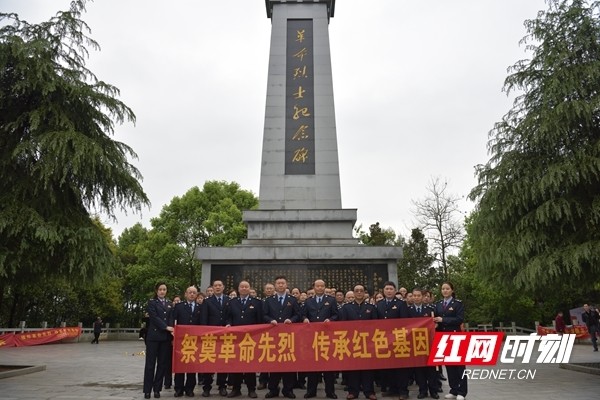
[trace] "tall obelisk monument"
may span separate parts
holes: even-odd
[[[258,210],[245,211],[243,217],[248,229],[248,237],[241,245],[230,248],[199,248],[196,255],[203,263],[202,286],[206,287],[213,279],[223,279],[227,287],[232,287],[243,278],[256,287],[272,280],[275,275],[286,274],[291,285],[306,288],[315,278],[325,279],[327,283],[338,288],[349,289],[354,283],[363,283],[375,289],[388,279],[397,280],[397,260],[401,255],[401,249],[394,247],[375,247],[360,245],[352,235],[356,217],[356,209],[342,209],[328,24],[334,15],[335,0],[265,0],[267,15],[271,20],[272,25]]]
[[[342,209],[341,199],[330,49],[328,29],[329,18],[333,16],[335,1],[267,1],[267,15],[271,18],[272,28],[263,147],[260,192],[259,196],[260,209]]]

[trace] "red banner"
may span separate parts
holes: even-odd
[[[56,328],[20,333],[11,333],[0,336],[0,348],[5,347],[19,347],[37,345],[59,341],[63,339],[75,338],[81,335],[81,327],[66,327],[64,328]]]
[[[6,334],[0,335],[0,348],[5,347],[14,347],[15,345],[14,337],[14,333],[10,333]]]
[[[571,326],[566,326],[564,334],[575,334],[577,339],[584,339],[590,337],[588,330],[586,325],[575,325]],[[539,335],[556,334],[557,332],[554,327],[545,327],[538,325],[537,328],[537,332]]]
[[[173,347],[173,372],[289,372],[314,371],[316,362],[320,371],[335,371],[426,366],[434,333],[434,324],[431,318],[406,318],[397,319],[319,323],[267,324],[225,327],[217,327],[194,325],[180,325],[175,328]]]

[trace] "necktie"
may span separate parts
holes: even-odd
[[[445,310],[448,306],[449,301],[448,303],[448,301],[444,301],[444,308]]]
[[[321,304],[322,297],[321,299],[321,297],[317,297],[317,304]]]
[[[420,314],[421,312],[421,308],[419,307],[417,307],[417,314]]]
[[[242,301],[242,305],[245,306],[246,302],[246,298],[243,298]]]
[[[222,297],[218,297],[218,301],[220,306],[222,306]]]
[[[190,305],[192,313],[194,312],[194,303],[187,303]]]
[[[280,295],[279,300],[282,307],[284,303],[284,297],[282,296],[281,297]]]

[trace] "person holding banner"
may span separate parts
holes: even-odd
[[[287,279],[283,276],[279,276],[275,278],[275,294],[265,300],[264,318],[264,322],[276,325],[280,323],[288,324],[298,322],[302,320],[302,314],[298,303],[296,299],[286,292],[287,288]],[[283,373],[277,372],[271,372],[269,376],[268,391],[264,398],[273,398],[279,396],[279,381],[283,381],[282,394],[286,397],[292,399],[297,398],[293,392],[293,388],[296,382],[296,373],[290,372]]]
[[[436,331],[449,332],[460,332],[464,319],[464,307],[461,301],[455,298],[453,283],[448,282],[444,282],[441,287],[441,291],[443,299],[435,304],[435,316],[433,320],[437,325]],[[464,365],[446,365],[446,369],[450,388],[449,394],[445,395],[445,399],[451,399],[464,400],[468,392],[467,377],[462,373],[466,370]]]
[[[245,325],[262,324],[263,320],[262,301],[250,296],[250,284],[246,281],[240,281],[238,288],[238,297],[234,298],[229,301],[225,310],[226,327]],[[243,373],[229,373],[229,380],[232,386],[232,391],[226,396],[230,398],[242,396],[241,391],[242,380],[246,383],[249,398],[257,398],[256,389],[256,372],[245,372]]]
[[[161,282],[155,286],[155,297],[148,301],[147,312],[149,317],[148,326],[148,330],[146,338],[146,354],[143,385],[144,398],[150,398],[151,391],[154,391],[154,397],[159,399],[164,376],[168,365],[172,362],[169,358],[172,337],[173,327],[169,325],[171,315],[172,303],[166,299],[167,289],[166,284]]]
[[[337,305],[334,297],[325,294],[325,282],[319,279],[314,282],[313,287],[315,291],[315,296],[306,300],[304,304],[304,323],[327,323],[338,319]],[[322,373],[325,386],[326,397],[330,399],[337,399],[335,392],[335,372],[329,371],[327,372],[312,372],[308,373],[307,393],[303,397],[307,399],[316,397],[319,378]]]
[[[354,301],[346,304],[339,310],[338,319],[341,321],[364,320],[369,320],[378,319],[377,307],[365,301],[366,295],[365,287],[359,284],[354,287]],[[361,388],[365,396],[370,400],[377,400],[374,387],[374,374],[373,370],[353,370],[346,373],[348,387],[349,389],[346,399],[350,400],[358,398]]]
[[[205,307],[201,319],[201,325],[218,326],[225,326],[225,310],[230,299],[229,296],[224,295],[224,283],[220,280],[215,280],[212,285],[213,291],[213,295],[205,299],[204,303]],[[217,383],[219,390],[219,395],[223,397],[227,396],[227,373],[217,373]],[[205,373],[203,376],[203,390],[202,397],[209,397],[213,381],[213,373]]]
[[[185,296],[186,301],[180,302],[174,306],[171,322],[171,325],[200,325],[202,312],[202,306],[196,302],[198,291],[195,286],[191,286],[186,289]],[[194,397],[194,389],[197,382],[195,373],[176,373],[174,380],[174,388],[175,390],[174,397],[182,397],[185,391],[185,396]]]
[[[430,397],[434,399],[439,399],[438,391],[439,383],[436,368],[432,366],[426,366],[422,367],[414,367],[415,376],[415,380],[419,388],[419,393],[417,396],[418,399],[422,399],[427,397],[429,390]],[[422,289],[417,287],[412,290],[413,305],[410,306],[408,310],[408,316],[411,318],[417,318],[432,317],[434,314],[434,308],[423,303]]]
[[[383,291],[384,299],[376,304],[378,319],[408,318],[408,310],[407,303],[403,300],[396,298],[396,286],[394,282],[389,281],[385,282]],[[382,377],[382,385],[388,389],[382,396],[399,396],[400,400],[407,399],[409,392],[408,388],[409,376],[409,368],[396,368],[390,369],[380,370]]]

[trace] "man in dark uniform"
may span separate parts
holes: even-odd
[[[250,296],[250,284],[246,281],[240,281],[238,288],[238,297],[230,300],[225,310],[226,316],[226,326],[236,326],[258,324],[262,324],[263,320],[262,301]],[[249,398],[257,398],[256,389],[256,373],[252,372],[246,372],[244,373],[233,373],[229,374],[229,379],[233,389],[226,397],[231,398],[241,396],[241,389],[242,381],[245,381],[248,391]]]
[[[385,282],[383,292],[385,298],[376,304],[378,317],[379,319],[408,318],[408,308],[406,302],[396,297],[396,286],[394,282],[389,281]],[[382,370],[381,369],[383,385],[388,388],[387,392],[383,393],[383,396],[399,396],[400,400],[408,399],[409,368],[395,368]]]
[[[316,280],[313,285],[315,292],[315,296],[306,300],[304,304],[304,323],[326,323],[338,320],[337,310],[337,306],[335,298],[329,295],[325,295],[325,282],[322,280]],[[335,372],[322,372],[322,373],[325,386],[326,397],[332,399],[337,399],[335,392]],[[303,398],[311,398],[316,397],[318,382],[321,375],[321,372],[310,372],[308,375],[307,391]]]
[[[196,287],[191,286],[186,289],[185,296],[186,300],[175,305],[172,315],[172,326],[181,325],[199,325],[201,321],[202,310],[202,306],[196,303],[196,300],[198,292]],[[185,391],[185,396],[194,397],[194,389],[196,385],[196,373],[176,373],[174,380],[175,397],[182,397]]]
[[[362,285],[356,285],[354,289],[355,300],[344,305],[339,311],[338,316],[338,320],[342,321],[365,320],[369,320],[378,319],[378,314],[375,305],[365,302],[365,287]],[[347,371],[347,383],[349,387],[348,394],[346,398],[350,400],[358,398],[361,388],[365,395],[370,400],[376,400],[374,385],[374,375],[373,370],[360,370],[358,371]]]
[[[224,283],[220,280],[215,280],[212,285],[214,294],[204,300],[203,305],[205,305],[201,319],[201,325],[218,326],[225,326],[225,309],[230,300],[229,297],[224,295]],[[227,396],[227,373],[217,373],[217,383],[220,396]],[[209,397],[213,381],[213,373],[206,373],[203,377],[204,383],[202,397]]]
[[[297,300],[292,296],[286,293],[287,285],[287,279],[283,276],[278,276],[275,280],[275,294],[265,300],[264,307],[264,322],[273,324],[284,323],[286,324],[298,322],[303,318]],[[269,376],[268,391],[264,398],[271,398],[279,396],[279,381],[283,380],[282,394],[286,397],[292,399],[297,398],[293,392],[293,388],[296,382],[296,373],[291,373],[271,372]]]
[[[265,300],[272,296],[275,291],[275,286],[271,283],[267,283],[264,285],[262,303],[263,301],[263,313],[264,311],[264,304]],[[266,389],[268,384],[269,379],[269,375],[266,371],[259,374],[259,384],[257,388],[259,390]]]
[[[432,399],[439,399],[438,390],[438,378],[436,368],[432,366],[414,367],[415,379],[419,388],[419,393],[416,397],[419,399],[427,398],[428,390]],[[423,303],[422,288],[414,288],[412,292],[413,305],[409,307],[408,312],[410,318],[426,317],[431,318],[434,314],[434,308]]]

